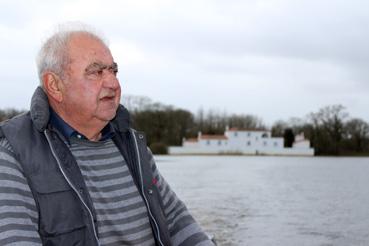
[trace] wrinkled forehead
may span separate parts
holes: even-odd
[[[70,59],[70,63],[76,62],[80,62],[88,64],[92,62],[99,62],[109,64],[113,63],[113,58],[111,53],[109,49],[102,41],[95,37],[87,34],[74,34],[70,39],[68,45],[68,55]]]

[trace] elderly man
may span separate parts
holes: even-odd
[[[144,135],[130,128],[128,111],[119,104],[121,89],[117,77],[118,67],[105,43],[98,35],[84,29],[59,31],[49,38],[41,48],[38,58],[38,68],[41,85],[33,95],[29,112],[2,123],[0,129],[0,245],[89,245],[213,245],[157,170],[151,152],[147,149]]]

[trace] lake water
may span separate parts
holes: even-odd
[[[330,246],[342,246],[369,245],[369,158],[292,157],[208,156],[155,156],[160,171],[177,194],[186,204],[196,219],[209,234],[215,235],[218,245],[281,246]]]

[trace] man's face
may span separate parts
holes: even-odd
[[[79,124],[85,124],[89,122],[107,122],[114,118],[118,106],[120,101],[121,90],[119,82],[116,76],[117,70],[117,66],[108,48],[104,46],[101,42],[86,35],[80,34],[71,38],[69,45],[69,54],[70,62],[66,70],[66,79],[64,80],[63,103],[64,111]]]

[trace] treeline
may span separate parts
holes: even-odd
[[[260,118],[252,115],[229,115],[225,112],[219,112],[215,110],[211,110],[205,111],[200,108],[196,115],[186,110],[174,108],[174,107],[152,102],[149,98],[143,97],[127,96],[123,98],[123,103],[130,111],[134,128],[145,132],[148,140],[148,144],[154,153],[167,153],[167,146],[182,145],[183,138],[192,138],[197,136],[200,131],[204,134],[224,134],[226,126],[247,129],[267,129]]]
[[[145,132],[147,136],[148,144],[154,153],[167,153],[167,146],[181,145],[183,138],[195,138],[200,131],[204,134],[223,134],[227,126],[241,129],[260,130],[268,129],[260,118],[254,115],[246,114],[229,114],[215,110],[200,110],[195,114],[186,110],[175,108],[171,106],[156,103],[145,97],[125,96],[122,103],[130,110],[132,122],[134,128]],[[369,124],[361,119],[355,118],[351,118],[345,108],[341,105],[333,105],[322,108],[317,112],[310,113],[303,119],[297,118],[293,118],[286,121],[282,120],[276,122],[271,128],[272,137],[283,137],[285,141],[285,147],[291,147],[296,135],[303,133],[305,137],[310,140],[311,146],[315,148],[316,155],[369,155]],[[0,121],[1,121],[23,112],[15,109],[9,109],[5,110],[0,110]]]
[[[308,114],[305,119],[293,118],[289,122],[279,121],[274,124],[272,128],[272,135],[277,136],[283,136],[288,138],[291,134],[304,133],[305,137],[311,141],[311,145],[315,148],[316,155],[369,155],[369,124],[363,120],[358,118],[351,118],[343,105],[331,105],[323,108],[316,112]]]
[[[183,138],[192,138],[197,136],[200,131],[204,134],[223,134],[226,126],[253,129],[265,129],[265,128],[261,121],[257,117],[250,115],[230,115],[232,116],[221,115],[213,111],[205,112],[201,109],[196,116],[190,112],[185,110],[168,107],[164,109],[160,109],[154,108],[142,111],[133,111],[131,116],[134,128],[144,131],[147,135],[148,143],[152,150],[157,153],[166,153],[167,146],[182,145]]]
[[[179,109],[153,102],[149,99],[144,97],[125,97],[124,105],[126,105],[130,111],[132,116],[133,124],[135,128],[146,132],[150,146],[157,153],[164,153],[166,146],[181,145],[183,138],[189,138],[196,137],[199,130],[204,134],[223,134],[226,126],[243,129],[258,130],[267,128],[259,117],[247,114],[242,115],[236,114],[229,115],[225,112],[221,112],[214,110],[205,111],[201,109],[195,114],[185,110]],[[323,108],[316,112],[309,113],[305,118],[293,118],[286,121],[282,120],[275,122],[271,129],[272,137],[284,137],[285,147],[291,147],[296,135],[303,133],[305,137],[310,140],[312,146],[315,150],[316,155],[369,155],[369,124],[362,119],[350,117],[344,106],[340,105],[331,105]]]

